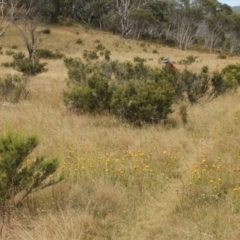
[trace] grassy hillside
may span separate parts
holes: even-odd
[[[239,225],[240,221],[239,208],[240,187],[239,178],[240,140],[239,136],[240,126],[240,95],[238,91],[234,94],[227,94],[205,104],[188,106],[188,122],[186,126],[182,124],[177,107],[164,124],[135,128],[112,117],[102,116],[77,115],[67,111],[62,100],[62,93],[66,86],[67,71],[62,60],[46,60],[48,72],[29,78],[28,88],[30,92],[30,97],[16,105],[6,106],[2,104],[0,108],[0,131],[4,132],[9,129],[23,130],[29,133],[36,133],[40,138],[40,144],[30,157],[29,162],[36,155],[57,156],[61,162],[59,173],[64,172],[66,179],[57,185],[35,193],[30,196],[20,209],[16,210],[10,227],[5,229],[2,238],[7,239],[63,240],[67,239],[98,240],[112,239],[123,240],[140,240],[225,239],[238,240],[240,236]],[[217,54],[194,51],[182,51],[155,43],[123,39],[119,36],[77,26],[69,27],[51,26],[51,34],[41,36],[45,39],[40,47],[52,50],[59,50],[68,56],[82,57],[84,50],[93,50],[99,40],[111,53],[111,58],[123,61],[132,61],[135,56],[145,58],[150,66],[163,67],[158,61],[160,57],[168,56],[180,70],[185,68],[177,62],[191,55],[198,56],[198,61],[187,67],[197,72],[205,65],[212,71],[219,70],[231,63],[240,63],[240,57],[235,56],[220,60]],[[4,52],[15,45],[19,48],[13,51],[25,50],[15,31],[11,29],[1,40],[3,54],[0,57],[0,64],[13,59]],[[16,73],[14,70],[0,66],[0,78],[9,73]],[[82,44],[75,43],[80,37]],[[156,49],[158,53],[152,53]]]

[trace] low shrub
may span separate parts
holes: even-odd
[[[134,57],[133,61],[138,63],[142,63],[146,61],[146,59],[136,56],[137,57]]]
[[[231,78],[231,77],[237,81],[239,85],[240,83],[240,64],[231,64],[229,65],[224,68],[223,69],[222,71],[223,75],[227,76]]]
[[[35,53],[38,58],[53,59],[60,59],[64,57],[64,54],[58,51],[53,52],[47,49],[36,49]]]
[[[83,43],[82,39],[78,38],[80,39],[77,39],[75,43],[78,44],[83,44]]]
[[[46,34],[50,34],[51,32],[50,28],[46,27],[48,28],[44,28],[42,31],[42,33]]]
[[[86,60],[95,60],[99,58],[96,52],[97,51],[84,51],[83,56]]]
[[[11,50],[6,50],[5,55],[9,56],[14,55],[15,52]]]
[[[32,61],[28,58],[26,58],[24,53],[20,52],[13,54],[13,56],[14,60],[12,64],[13,64],[13,68],[18,71],[23,73],[25,75],[30,75],[34,76],[47,71],[48,70],[44,67],[48,64],[46,63],[40,63],[38,57],[35,57]]]
[[[105,49],[105,48],[100,42],[96,47],[97,50],[101,51]]]
[[[227,57],[228,56],[222,53],[220,53],[217,58],[220,59],[226,59]]]
[[[12,212],[28,195],[34,191],[42,189],[54,184],[62,180],[59,178],[55,178],[49,179],[49,177],[53,176],[57,169],[59,164],[57,159],[46,159],[43,157],[38,157],[32,160],[27,159],[28,155],[38,146],[38,139],[34,136],[27,136],[24,134],[13,132],[8,132],[8,133],[0,135],[0,182],[1,186],[0,199],[0,203],[1,207],[0,212],[0,220],[2,224],[1,231],[3,230],[4,224],[9,223],[12,217]]]
[[[12,45],[11,48],[14,49],[18,49],[18,46],[16,45]]]
[[[109,50],[105,50],[104,55],[105,60],[110,61],[110,56],[111,52]]]
[[[136,125],[141,125],[144,123],[156,123],[161,120],[166,118],[168,114],[172,112],[172,104],[174,100],[174,89],[166,85],[160,85],[153,81],[148,81],[144,82],[135,80],[133,80],[126,83],[126,85],[119,86],[113,93],[113,96],[111,100],[111,112],[122,119],[126,120]]]
[[[78,58],[65,58],[64,62],[68,70],[68,81],[70,89],[64,93],[64,101],[66,105],[80,113],[103,113],[108,112],[136,125],[140,125],[143,123],[156,123],[166,118],[168,114],[172,112],[172,104],[182,102],[187,104],[180,107],[180,114],[184,125],[187,123],[187,109],[186,107],[188,103],[195,104],[203,100],[209,100],[222,94],[229,90],[233,90],[236,85],[238,76],[236,70],[231,74],[231,70],[224,70],[224,73],[218,73],[210,74],[207,66],[204,66],[199,74],[194,73],[186,69],[183,71],[172,71],[168,67],[158,68],[153,68],[144,65],[145,59],[136,56],[133,63],[127,62],[111,61],[107,59],[99,61],[84,63]]]
[[[183,59],[178,62],[180,64],[189,65],[196,61],[196,59],[199,57],[196,56],[190,55],[185,58],[187,59]]]
[[[228,73],[222,74],[224,73],[215,72],[211,80],[212,85],[213,89],[212,94],[215,98],[216,97],[230,91],[234,91],[237,89],[238,83],[235,77],[232,75]]]
[[[109,104],[111,96],[111,90],[109,87],[108,83],[108,79],[107,79],[103,77],[98,73],[94,73],[86,82],[85,84],[76,85],[72,87],[67,91],[64,92],[64,101],[67,106],[71,109],[81,113],[97,113],[108,112],[109,110]]]
[[[28,97],[29,92],[27,89],[27,79],[26,77],[22,77],[17,75],[13,75],[9,74],[3,78],[0,78],[0,99],[1,101],[17,103],[20,99],[26,99],[27,95]]]

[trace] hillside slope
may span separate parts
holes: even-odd
[[[57,60],[46,60],[48,71],[29,79],[28,88],[30,92],[29,98],[13,106],[0,105],[0,131],[4,132],[9,129],[21,130],[30,134],[35,133],[40,137],[40,145],[30,157],[29,162],[37,155],[57,156],[61,162],[60,169],[66,176],[65,180],[56,186],[32,194],[15,213],[11,227],[7,228],[1,239],[36,240],[80,240],[108,240],[166,240],[199,239],[239,240],[239,226],[240,222],[239,207],[239,196],[240,118],[239,91],[225,95],[200,105],[187,105],[188,119],[186,126],[182,124],[178,106],[165,122],[157,125],[136,128],[109,116],[78,115],[68,111],[63,103],[62,91],[68,87],[66,83],[67,71],[61,58]],[[220,70],[229,63],[240,63],[240,57],[217,58],[217,54],[193,51],[182,51],[178,49],[166,47],[156,43],[123,39],[119,36],[78,26],[69,27],[51,26],[51,34],[45,36],[40,48],[61,51],[69,57],[82,57],[85,50],[93,50],[100,43],[111,51],[111,58],[121,61],[132,61],[135,56],[145,58],[150,66],[163,67],[158,61],[161,56],[168,56],[180,70],[186,67],[177,63],[190,55],[198,56],[198,61],[187,67],[196,72],[206,65],[211,71]],[[11,61],[12,57],[5,54],[6,50],[25,51],[24,47],[14,30],[10,30],[1,40],[1,44],[3,53],[0,57],[0,63]],[[17,71],[0,66],[0,77]],[[78,39],[82,40],[83,44],[75,44]],[[12,49],[12,45],[18,45],[18,50]]]

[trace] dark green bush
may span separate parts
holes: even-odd
[[[173,71],[165,66],[162,69],[158,68],[152,68],[143,64],[145,60],[136,56],[134,63],[105,60],[92,62],[85,64],[79,58],[65,58],[64,62],[68,70],[69,82],[70,89],[64,93],[64,101],[66,105],[81,113],[101,113],[108,112],[137,125],[144,123],[156,123],[165,118],[172,110],[172,104],[181,102],[192,103],[198,103],[201,99],[208,100],[218,96],[230,89],[233,89],[237,82],[236,78],[238,77],[236,69],[232,72],[229,70],[220,74],[215,73],[213,76],[209,72],[208,67],[204,66],[199,74],[194,73],[186,69],[183,71]],[[187,122],[185,114],[182,108],[182,115],[184,124]]]
[[[227,92],[236,90],[238,84],[236,79],[230,74],[224,74],[216,72],[213,75],[212,79],[211,79],[213,91],[212,89],[212,96],[216,97],[223,94]]]
[[[44,28],[42,31],[42,33],[46,34],[50,34],[51,32],[50,28],[46,27],[48,28]]]
[[[29,91],[26,88],[27,83],[27,79],[26,77],[22,77],[17,75],[13,75],[9,74],[4,78],[0,78],[0,100],[3,101],[12,102],[16,103],[17,102],[21,99],[25,99],[28,95]]]
[[[220,53],[217,58],[222,59],[226,59],[227,57],[228,56],[223,53]]]
[[[11,48],[14,49],[18,49],[18,46],[16,45],[12,45]]]
[[[238,83],[239,85],[240,83],[240,64],[231,64],[229,65],[224,68],[223,69],[222,71],[223,75],[227,76],[225,77],[231,76],[231,78],[235,79]]]
[[[14,69],[26,75],[30,75],[34,76],[47,71],[48,70],[44,67],[48,64],[46,63],[40,63],[38,57],[35,57],[32,61],[28,58],[26,58],[24,53],[20,52],[13,54],[14,61],[12,62],[13,66]]]
[[[203,68],[200,74],[196,74],[190,71],[185,69],[179,76],[179,82],[178,80],[179,85],[179,89],[178,90],[182,91],[182,97],[186,91],[187,97],[190,102],[192,103],[196,103],[200,100],[199,99],[206,95],[209,89],[210,77],[207,69]]]
[[[83,43],[82,39],[78,38],[80,39],[77,39],[75,43],[78,44],[82,44]]]
[[[53,52],[47,49],[36,49],[35,53],[38,58],[53,59],[60,59],[64,57],[64,54],[58,51]]]
[[[187,59],[183,59],[178,62],[180,64],[189,65],[196,61],[196,59],[199,57],[196,56],[190,55],[185,58]]]
[[[134,57],[133,61],[137,63],[143,63],[147,60],[145,59],[137,56],[135,57]]]
[[[64,92],[64,101],[67,106],[71,109],[81,113],[98,113],[109,112],[109,104],[111,96],[111,90],[109,87],[108,83],[108,79],[104,78],[100,74],[96,72],[86,81],[86,83],[81,84],[73,86],[69,90]]]
[[[110,61],[110,56],[111,52],[109,50],[105,50],[104,55],[105,60]]]
[[[9,56],[14,55],[15,52],[11,50],[6,50],[5,55]]]
[[[83,56],[86,60],[91,60],[98,59],[99,58],[96,52],[97,51],[84,51]]]
[[[1,64],[1,66],[8,67],[14,67],[14,63],[12,62],[5,62]]]
[[[133,80],[128,82],[124,85],[120,86],[114,90],[111,102],[111,113],[115,114],[115,115],[136,125],[140,125],[143,123],[156,123],[161,120],[166,118],[168,114],[172,112],[172,109],[171,109],[175,94],[174,89],[166,85],[160,85],[153,81],[147,81],[145,82],[141,81]]]
[[[64,61],[66,68],[67,66],[68,72],[69,83],[80,83],[85,81],[86,79],[87,73],[86,75],[87,70],[87,66],[84,64],[80,58],[65,58]]]
[[[105,48],[100,42],[96,47],[97,50],[101,51],[105,49]]]
[[[46,159],[43,157],[37,157],[36,159],[32,160],[27,159],[30,153],[35,149],[38,144],[38,139],[34,136],[27,136],[23,134],[12,132],[8,132],[6,135],[0,134],[0,184],[1,188],[0,195],[0,222],[2,223],[1,232],[5,223],[10,223],[11,218],[11,214],[15,207],[25,199],[28,195],[34,191],[42,189],[59,182],[61,178],[49,179],[57,170],[59,163],[57,159]]]

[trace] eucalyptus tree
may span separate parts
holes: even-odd
[[[9,28],[11,24],[14,19],[14,14],[19,3],[19,0],[0,0],[0,36],[3,36],[8,28]]]
[[[132,31],[134,27],[134,24],[130,17],[130,15],[134,9],[138,8],[141,6],[142,0],[134,0],[136,1],[130,0],[115,0],[115,6],[116,14],[119,16],[121,29],[121,33],[124,38],[126,38],[130,36]]]
[[[153,27],[156,21],[153,15],[149,9],[137,8],[136,8],[130,13],[129,18],[132,23],[132,27],[131,36],[134,38],[138,39],[145,33],[149,33],[149,31],[151,28],[152,25]]]
[[[228,20],[229,19],[226,29],[226,36],[228,40],[229,46],[229,53],[232,54],[233,54],[234,50],[239,46],[240,46],[240,14],[234,13],[233,13],[229,16]]]
[[[48,1],[46,0],[22,0],[18,7],[17,11],[15,11],[14,20],[12,23],[17,29],[21,38],[22,38],[23,42],[27,49],[28,53],[29,60],[32,61],[34,60],[34,55],[35,51],[41,42],[40,36],[42,33],[43,24],[48,17],[48,14],[47,14],[50,10],[50,6]]]
[[[63,0],[63,3],[61,4],[62,8],[62,13],[68,15],[73,18],[77,19],[77,20],[82,22],[85,24],[90,25],[95,19],[99,22],[100,18],[101,19],[102,15],[107,14],[108,11],[110,11],[109,5],[111,4],[112,0]]]
[[[232,14],[232,10],[231,7],[225,4],[220,3],[216,0],[199,0],[202,4],[204,12],[205,18],[205,24],[206,28],[205,41],[206,46],[208,46],[210,50],[211,53],[218,44],[222,44],[225,38],[225,35],[228,24],[228,16]]]
[[[202,22],[203,18],[203,13],[202,8],[198,3],[197,1],[183,0],[178,0],[172,9],[172,15],[171,22],[173,30],[173,36],[174,40],[178,43],[180,49],[188,49],[191,45],[195,38],[198,32],[200,23]]]
[[[170,36],[170,30],[171,26],[170,22],[171,16],[171,7],[173,3],[173,1],[159,0],[157,1],[149,1],[143,4],[142,8],[147,10],[150,11],[151,15],[149,14],[148,13],[149,17],[147,19],[148,26],[147,27],[147,32],[150,36],[159,37],[163,36],[167,38],[171,37]]]

